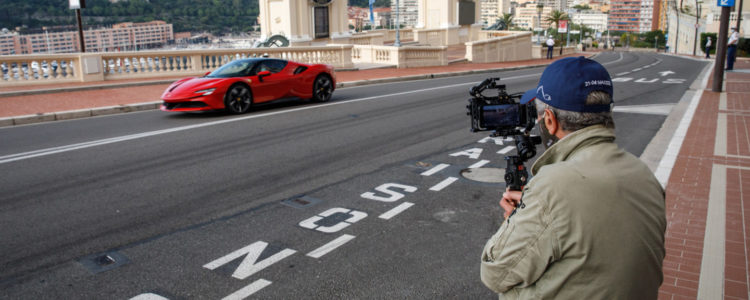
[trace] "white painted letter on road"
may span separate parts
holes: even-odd
[[[339,231],[367,217],[367,213],[364,212],[337,207],[338,208],[332,208],[317,215],[309,218],[299,223],[299,226],[304,228],[311,229],[326,233],[334,233]],[[318,222],[337,213],[346,214],[352,216],[347,219],[338,222],[338,223],[328,226],[324,226],[318,225]]]
[[[361,194],[361,197],[367,199],[385,202],[394,202],[404,197],[405,195],[401,193],[394,191],[390,190],[390,188],[398,188],[410,193],[417,191],[417,187],[393,183],[386,183],[375,188],[376,191],[390,195],[386,197],[377,195],[372,192],[368,192]]]
[[[263,251],[269,244],[263,241],[259,241],[235,251],[223,257],[222,257],[202,266],[210,270],[214,270],[219,267],[244,256],[244,259],[234,272],[232,277],[242,280],[267,267],[297,252],[287,248],[261,261],[257,261]]]
[[[474,148],[451,154],[449,155],[454,157],[461,156],[467,156],[472,159],[478,159],[482,153],[483,149],[479,148]]]

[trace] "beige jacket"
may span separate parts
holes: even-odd
[[[657,299],[659,287],[663,281],[662,262],[665,255],[664,236],[666,225],[664,191],[647,166],[634,156],[618,148],[614,141],[614,131],[600,126],[591,126],[570,134],[548,149],[531,168],[534,176],[525,188],[522,199],[525,206],[501,224],[499,231],[486,243],[481,260],[481,279],[487,287],[500,294],[501,299]]]

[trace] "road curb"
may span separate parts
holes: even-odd
[[[0,118],[0,127],[4,127],[75,119],[132,112],[158,109],[163,102],[159,101],[131,104],[92,108],[90,109],[84,109],[19,116]],[[527,69],[542,67],[547,66],[549,63],[538,64],[503,68],[499,68],[425,74],[386,78],[341,82],[336,85],[337,88],[352,87],[377,84],[451,77]],[[0,97],[14,96],[66,92],[113,88],[121,88],[148,85],[154,85],[174,82],[176,80],[158,80],[160,81],[139,82],[105,85],[52,89],[36,91],[30,91],[8,92],[0,93]]]

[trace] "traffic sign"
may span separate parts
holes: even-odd
[[[735,1],[733,0],[717,0],[717,6],[724,7],[732,7],[735,5]]]

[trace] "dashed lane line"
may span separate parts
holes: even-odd
[[[399,214],[414,205],[414,203],[409,202],[405,202],[384,213],[379,216],[380,219],[388,220]]]
[[[350,241],[356,237],[352,235],[345,234],[318,248],[307,254],[307,256],[318,259],[319,258],[334,250]]]

